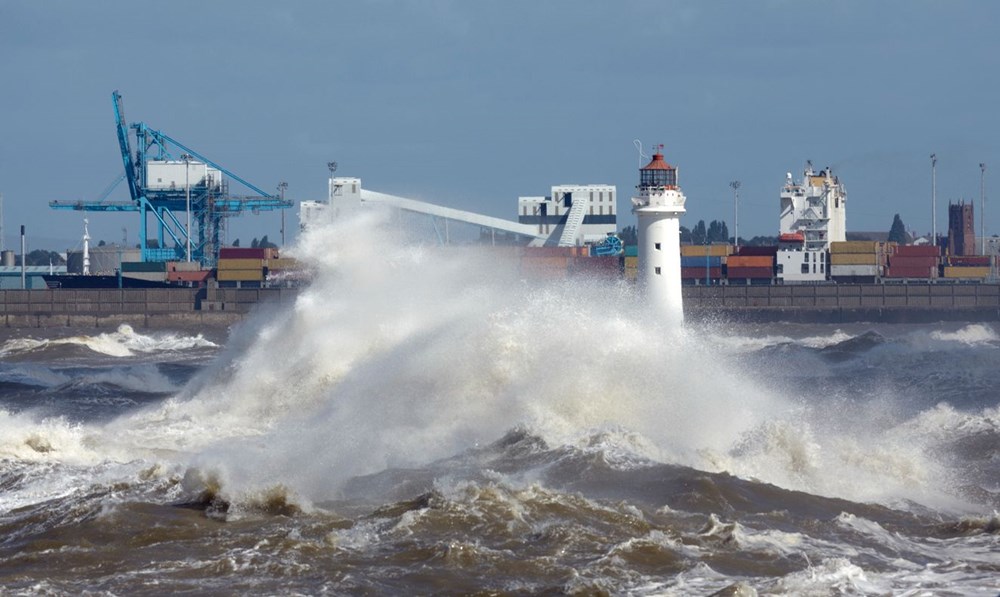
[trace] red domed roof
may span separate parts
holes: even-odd
[[[674,168],[665,161],[662,153],[654,153],[653,157],[650,163],[640,170],[673,170]]]

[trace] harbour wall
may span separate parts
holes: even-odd
[[[690,320],[709,319],[740,322],[846,323],[851,322],[921,323],[939,321],[1000,322],[1000,284],[906,283],[902,284],[836,284],[749,286],[684,286],[683,291],[686,315]],[[0,290],[0,327],[28,328],[65,327],[116,327],[124,322],[135,327],[168,328],[210,326],[228,326],[243,320],[255,309],[291,307],[299,291],[293,288],[205,288],[201,289],[177,288],[173,289],[80,289]]]
[[[239,289],[221,289],[165,288],[161,289],[56,289],[34,290],[0,290],[0,327],[25,328],[76,327],[114,328],[124,323],[137,327],[168,329],[205,326],[226,327],[242,320],[254,309],[274,305],[291,306],[298,290],[289,288]]]
[[[693,319],[706,318],[751,322],[848,323],[853,322],[926,323],[938,321],[964,321],[975,322],[1000,321],[1000,285],[984,283],[949,283],[917,282],[885,284],[830,284],[743,286],[733,285],[711,286],[684,286],[683,293],[686,313]]]

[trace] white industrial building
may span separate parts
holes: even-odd
[[[814,172],[811,162],[807,162],[802,182],[794,182],[791,172],[786,175],[786,182],[780,193],[780,217],[779,221],[780,245],[776,256],[777,278],[785,282],[805,282],[822,281],[827,278],[827,266],[830,243],[846,241],[846,192],[844,186],[828,167],[820,172]]]
[[[589,185],[559,185],[551,187],[551,195],[543,197],[518,197],[518,222],[536,227],[537,234],[550,237],[558,233],[557,246],[575,246],[602,242],[608,235],[617,233],[616,187],[612,185],[593,184]]]

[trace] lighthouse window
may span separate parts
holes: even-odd
[[[661,250],[661,243],[654,243],[654,246],[655,250]]]
[[[660,267],[656,267],[654,268],[654,272],[656,275],[660,275],[661,273],[661,269]]]

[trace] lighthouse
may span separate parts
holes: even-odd
[[[681,289],[679,216],[685,212],[685,198],[678,185],[678,169],[665,162],[661,144],[650,162],[640,170],[640,180],[637,186],[637,196],[632,198],[633,210],[638,219],[639,282],[649,305],[667,320],[679,323],[683,322],[683,309]]]

